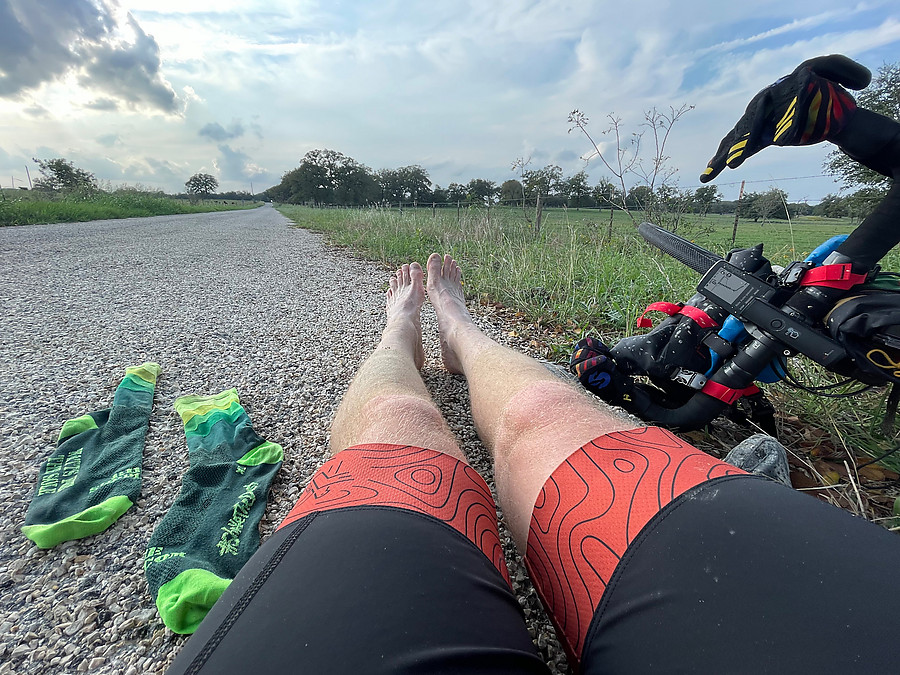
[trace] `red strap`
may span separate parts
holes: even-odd
[[[717,327],[720,325],[715,321],[704,311],[696,307],[688,305],[684,305],[681,309],[680,313],[690,318],[703,328],[712,328]]]
[[[694,321],[703,328],[713,328],[719,325],[704,311],[696,307],[687,305],[664,302],[658,302],[649,304],[637,321],[638,328],[647,328],[652,327],[652,321],[644,316],[650,311],[659,311],[671,316],[678,314],[685,315]]]
[[[846,290],[854,286],[865,282],[868,275],[852,273],[852,264],[833,264],[816,267],[807,271],[800,283],[802,287],[811,285],[842,289]]]
[[[662,301],[649,304],[637,321],[637,327],[642,328],[652,327],[652,321],[644,316],[650,311],[659,311],[671,316],[675,315],[682,309],[682,305]]]
[[[719,399],[730,405],[737,401],[742,396],[754,394],[760,391],[756,385],[751,385],[744,389],[734,389],[710,380],[704,386],[701,391],[706,394]]]

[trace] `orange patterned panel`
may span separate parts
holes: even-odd
[[[630,544],[651,518],[676,497],[696,485],[717,477],[744,472],[704,453],[662,429],[650,427],[603,435],[574,452],[550,475],[536,501],[529,530],[526,564],[537,590],[554,623],[572,662],[577,663],[592,616],[619,561]]]
[[[372,444],[352,447],[339,453],[319,469],[279,528],[284,527],[311,513],[353,506],[386,506],[416,511],[437,518],[467,537],[488,557],[508,583],[509,577],[499,537],[495,505],[489,489],[483,478],[466,463],[444,453],[410,446]]]

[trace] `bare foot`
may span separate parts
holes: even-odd
[[[445,366],[450,372],[463,373],[462,365],[452,345],[452,338],[460,327],[472,323],[472,319],[466,307],[461,282],[461,271],[456,261],[449,255],[442,256],[434,252],[427,261],[427,290],[429,299],[434,308],[438,322],[443,362]]]
[[[413,355],[416,368],[421,369],[424,365],[425,359],[421,333],[421,308],[424,302],[425,295],[423,282],[424,278],[424,273],[417,261],[407,265],[402,265],[390,279],[386,299],[387,328],[396,327],[401,329],[411,326],[413,331],[411,337],[414,342],[413,347]]]

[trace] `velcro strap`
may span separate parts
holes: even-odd
[[[671,316],[675,315],[682,309],[683,305],[662,301],[649,304],[637,321],[637,327],[642,328],[652,327],[652,321],[644,315],[651,311],[659,311]]]
[[[691,319],[703,328],[709,328],[718,327],[719,324],[714,321],[707,313],[697,307],[686,305],[667,302],[658,302],[649,304],[637,321],[637,327],[642,328],[647,328],[652,327],[652,321],[645,316],[649,311],[659,311],[671,316],[681,314]]]
[[[696,307],[688,305],[686,305],[681,308],[680,313],[690,318],[703,328],[712,328],[717,327],[720,325],[715,321],[704,311]]]
[[[848,289],[856,285],[864,283],[867,278],[867,274],[853,274],[851,264],[834,264],[830,265],[824,265],[810,269],[803,277],[800,283],[801,287],[811,285],[842,289]]]
[[[761,390],[755,385],[751,385],[744,389],[734,389],[710,380],[704,386],[701,391],[706,394],[716,398],[730,405],[737,401],[740,397],[757,393]]]

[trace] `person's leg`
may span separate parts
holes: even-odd
[[[601,435],[636,428],[630,420],[593,400],[583,391],[553,375],[547,368],[530,357],[498,344],[477,328],[465,305],[459,265],[451,257],[432,254],[427,263],[427,290],[438,319],[444,365],[452,372],[464,374],[469,384],[472,413],[478,434],[494,457],[495,480],[507,523],[520,549],[525,550],[533,507],[541,489],[553,471],[575,450]]]
[[[330,443],[332,454],[361,443],[407,444],[439,451],[464,460],[464,456],[441,414],[433,403],[419,373],[424,361],[421,333],[420,314],[425,295],[422,267],[416,262],[402,266],[391,279],[386,302],[387,323],[380,342],[373,354],[364,362],[348,389],[333,420]]]
[[[391,282],[387,300],[387,326],[379,346],[354,379],[334,420],[331,441],[332,457],[312,477],[289,514],[232,583],[174,662],[170,673],[223,673],[303,671],[345,673],[547,673],[524,624],[521,608],[511,590],[497,525],[496,506],[484,480],[466,463],[452,435],[428,395],[418,372],[423,360],[418,316],[424,297],[422,268],[416,263],[401,268]]]
[[[639,428],[573,384],[559,379],[537,361],[494,342],[477,328],[465,306],[459,267],[449,256],[432,255],[427,262],[427,290],[438,318],[444,364],[449,370],[464,374],[469,383],[472,412],[479,435],[493,456],[496,488],[505,519],[572,664],[578,666],[593,616],[617,567],[644,526],[680,494],[715,477],[741,472],[707,455],[660,428]]]
[[[493,454],[499,500],[536,588],[577,671],[584,672],[777,672],[800,669],[827,672],[889,672],[900,657],[900,649],[886,647],[880,627],[889,624],[900,600],[900,591],[886,590],[874,601],[864,588],[878,586],[900,555],[900,540],[886,531],[786,487],[743,472],[705,454],[665,430],[634,427],[548,373],[540,364],[496,344],[477,329],[465,308],[458,265],[449,258],[434,255],[427,264],[429,296],[438,315],[445,365],[468,378],[474,418],[481,438]],[[836,631],[842,634],[841,646],[822,651],[822,635]]]

